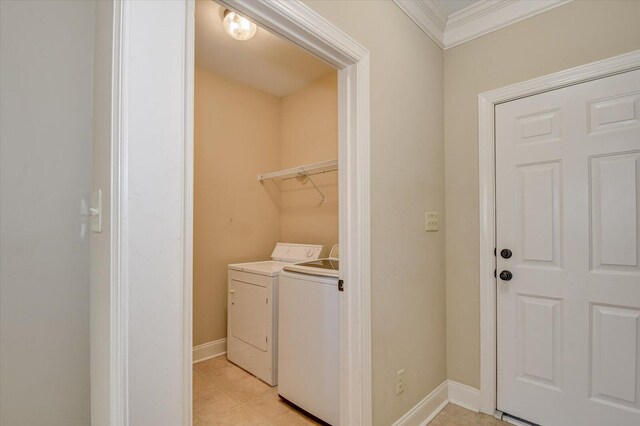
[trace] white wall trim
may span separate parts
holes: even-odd
[[[448,396],[449,402],[470,410],[476,412],[480,412],[480,391],[477,389],[448,379]]]
[[[596,62],[480,94],[478,98],[479,128],[479,197],[480,253],[480,286],[481,320],[480,324],[481,340],[481,373],[480,408],[483,413],[493,414],[497,407],[496,402],[497,385],[496,381],[497,365],[496,346],[497,342],[496,329],[497,324],[496,313],[496,280],[494,276],[495,262],[494,250],[495,246],[495,166],[494,107],[498,104],[584,82],[640,68],[640,50]]]
[[[226,354],[227,350],[227,338],[224,338],[209,342],[199,345],[193,347],[192,363],[195,364],[218,356]]]
[[[439,45],[445,49],[450,48],[534,16],[570,2],[571,0],[482,0],[451,15],[447,18],[433,0],[393,0],[421,29]]]
[[[480,391],[469,386],[450,380],[446,380],[419,402],[392,425],[395,426],[422,426],[426,425],[431,421],[445,408],[448,403],[451,403],[475,412],[479,412],[480,404]]]
[[[420,426],[425,425],[435,418],[440,411],[445,408],[449,401],[448,396],[448,381],[445,381],[419,402],[392,425],[395,426]]]
[[[139,257],[131,254],[128,248],[136,239],[130,231],[131,200],[129,190],[131,183],[130,170],[131,130],[140,124],[129,118],[140,114],[138,99],[131,93],[138,89],[131,84],[133,59],[130,53],[132,44],[140,41],[134,33],[136,29],[131,26],[133,2],[124,0],[113,0],[114,7],[113,26],[112,135],[111,170],[112,187],[111,200],[111,284],[110,299],[111,307],[109,320],[111,325],[110,348],[110,379],[109,424],[123,426],[130,425],[130,414],[133,409],[131,399],[135,396],[130,393],[130,363],[132,356],[129,350],[132,326],[129,319],[135,312],[131,310],[131,299],[130,272]],[[183,138],[177,141],[184,149],[185,164],[182,170],[183,186],[188,189],[191,176],[187,172],[191,170],[190,161],[192,157],[192,129],[185,120],[193,115],[189,106],[193,103],[188,87],[190,82],[187,76],[193,73],[193,42],[187,30],[182,41],[186,59],[181,81],[185,88],[183,102],[187,105],[183,117]],[[191,223],[185,219],[183,230],[183,248],[180,261],[183,269],[182,298],[183,306],[191,306]],[[181,385],[188,396],[181,404],[183,425],[191,425],[191,367],[186,368],[185,364],[191,364],[192,350],[182,350],[183,379]],[[191,346],[191,318],[184,318],[182,326],[183,342]],[[191,215],[191,193],[187,191],[181,208],[183,217]],[[194,10],[193,0],[185,0],[184,6],[187,13]],[[136,355],[151,357],[156,349],[149,347],[149,353]],[[187,20],[184,28],[194,28],[194,22]],[[132,106],[132,98],[136,98]]]
[[[125,208],[128,197],[126,181],[126,165],[128,161],[128,97],[129,37],[130,28],[127,10],[129,5],[120,1],[113,1],[113,10],[112,101],[111,129],[112,133],[111,194],[111,210],[109,214],[111,221],[111,244],[110,257],[111,261],[110,284],[110,356],[109,365],[110,387],[109,415],[108,424],[129,426],[128,363],[129,316],[128,309],[129,301],[128,254],[126,248],[128,233]]]
[[[534,16],[570,2],[572,0],[538,0],[534,1],[518,0],[486,0],[474,4],[451,15],[447,21],[444,38],[446,48],[450,48]]]
[[[420,1],[410,0],[394,0],[398,7],[404,11],[428,36],[442,48],[445,48],[444,35],[446,26],[447,18],[440,10],[436,3],[432,0],[424,0]]]
[[[194,353],[193,346],[193,245],[194,189],[194,113],[195,57],[195,0],[186,0],[185,5],[185,31],[183,40],[185,60],[183,73],[183,98],[184,106],[183,133],[184,137],[182,186],[184,191],[182,208],[183,218],[183,229],[182,266],[183,270],[182,297],[182,347],[182,390],[183,400],[182,405],[183,425],[190,426],[193,421],[192,369]]]

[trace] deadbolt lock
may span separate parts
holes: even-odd
[[[513,278],[513,274],[509,271],[508,270],[504,270],[500,272],[499,276],[501,280],[505,281],[509,281]]]

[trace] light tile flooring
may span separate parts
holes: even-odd
[[[319,425],[315,421],[284,402],[278,397],[277,388],[269,386],[240,368],[227,361],[224,355],[195,364],[193,368],[193,426],[251,425],[256,426],[294,426]],[[498,426],[507,424],[487,415],[480,414],[449,404],[428,426]]]
[[[193,365],[193,422],[194,426],[250,425],[255,426],[282,426],[287,425],[296,426],[315,425],[319,424],[279,399],[276,387],[271,387],[228,361],[224,355],[208,360]]]

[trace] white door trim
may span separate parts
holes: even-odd
[[[113,39],[111,92],[112,96],[111,135],[111,211],[109,212],[111,220],[110,281],[110,309],[108,321],[110,325],[109,396],[109,419],[98,419],[99,424],[120,425],[128,425],[128,391],[129,387],[128,374],[128,299],[129,287],[126,246],[124,243],[127,239],[127,223],[123,207],[127,202],[128,196],[125,171],[126,158],[128,150],[127,125],[124,121],[127,113],[126,90],[128,59],[128,49],[127,38],[122,35],[130,30],[124,9],[128,6],[121,1],[113,1]],[[91,339],[106,337],[92,335]]]
[[[371,417],[370,224],[370,134],[369,111],[369,52],[348,36],[299,1],[273,0],[244,1],[240,0],[220,0],[228,7],[246,15],[258,23],[315,54],[338,69],[339,101],[339,173],[340,207],[341,277],[345,282],[345,292],[341,294],[341,381],[340,385],[341,423],[347,425],[371,425]],[[127,46],[131,36],[129,0],[115,0],[116,10],[114,17],[113,144],[112,167],[113,200],[112,267],[113,273],[110,317],[111,325],[111,424],[128,425],[130,412],[128,390],[129,303],[128,266],[131,261],[124,242],[135,237],[127,232],[127,214],[131,209],[128,202],[127,185],[128,173],[127,142],[128,70],[129,58]],[[183,196],[182,287],[183,340],[182,363],[182,416],[184,425],[191,425],[192,419],[192,248],[193,218],[193,114],[195,1],[186,0],[183,44],[183,140],[178,141],[183,147]]]
[[[545,76],[524,82],[480,94],[478,98],[479,126],[479,197],[480,253],[481,353],[481,368],[480,407],[482,412],[492,414],[496,411],[496,397],[497,385],[496,381],[497,365],[496,347],[497,343],[496,332],[497,321],[496,316],[496,278],[494,277],[495,261],[494,251],[495,247],[495,162],[494,107],[498,104],[584,82],[640,68],[640,50]]]
[[[183,231],[183,280],[182,284],[183,304],[183,342],[182,367],[183,425],[191,426],[193,422],[193,399],[192,390],[193,354],[193,254],[194,186],[194,96],[195,74],[195,0],[185,0],[186,17],[184,41],[185,47],[185,56],[183,80],[184,86],[184,133],[183,182],[184,186],[183,215],[184,220]]]

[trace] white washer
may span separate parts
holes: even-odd
[[[278,282],[281,269],[284,265],[305,260],[317,259],[322,251],[322,245],[312,245],[277,243],[269,261],[234,264],[228,265],[228,308],[227,359],[272,386],[278,384],[277,364]]]
[[[339,262],[336,257],[309,262],[284,266],[280,276],[279,311],[279,327],[278,364],[279,376],[278,393],[283,398],[325,422],[335,426],[339,426],[340,411],[339,398],[340,394],[339,299],[338,282]]]

